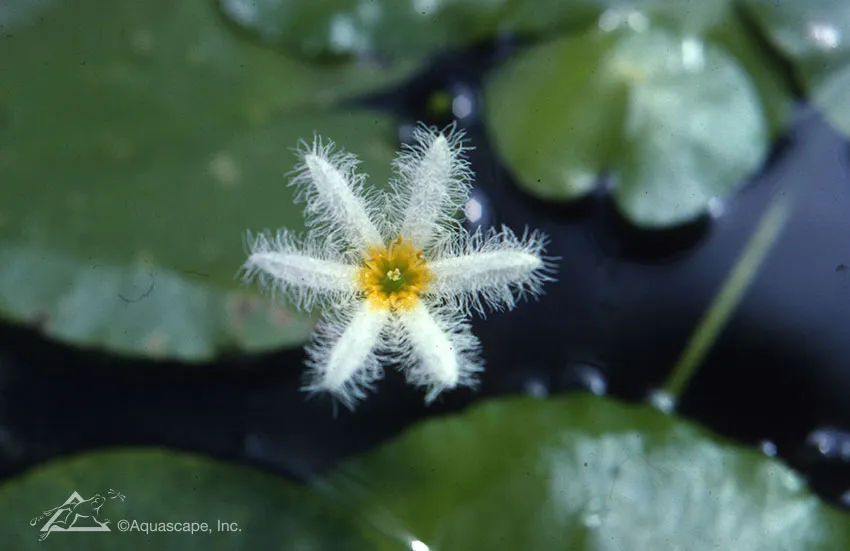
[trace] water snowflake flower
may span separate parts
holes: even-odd
[[[301,238],[286,230],[249,236],[249,257],[243,268],[247,279],[256,279],[266,289],[287,295],[296,306],[307,310],[319,304],[326,310],[307,349],[309,373],[304,389],[311,392],[327,391],[351,408],[383,374],[383,363],[397,363],[411,384],[426,388],[426,402],[432,402],[443,390],[475,385],[482,366],[479,341],[471,332],[468,320],[473,310],[483,315],[486,309],[512,309],[522,295],[539,295],[543,283],[551,279],[552,260],[544,256],[545,235],[527,230],[519,237],[506,227],[468,233],[456,216],[469,198],[472,175],[464,155],[463,133],[450,127],[444,132],[419,126],[414,133],[415,145],[403,147],[395,162],[391,193],[365,187],[365,175],[357,172],[358,160],[318,137],[299,149],[300,162],[290,183],[297,188],[296,200],[304,202],[309,236]]]

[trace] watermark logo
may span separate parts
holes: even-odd
[[[44,541],[52,532],[110,532],[109,519],[103,518],[104,514],[101,509],[108,500],[119,499],[123,502],[127,498],[122,494],[110,488],[105,496],[99,493],[85,500],[77,491],[72,492],[65,502],[51,509],[46,510],[30,521],[30,526],[38,526],[41,522],[39,541]]]

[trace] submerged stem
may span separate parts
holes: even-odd
[[[786,224],[791,210],[792,199],[787,189],[781,189],[771,201],[756,230],[747,243],[732,270],[726,277],[721,288],[700,321],[674,367],[664,386],[664,392],[671,405],[674,406],[698,370],[708,352],[726,325]]]

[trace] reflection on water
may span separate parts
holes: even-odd
[[[850,432],[831,427],[820,428],[810,433],[806,440],[805,444],[810,451],[814,451],[824,459],[834,461],[850,462]]]
[[[835,49],[840,45],[842,37],[840,31],[834,26],[828,23],[815,21],[810,21],[807,26],[807,31],[809,36],[821,50],[831,50]]]

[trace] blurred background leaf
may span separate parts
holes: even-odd
[[[99,520],[110,519],[112,533],[52,533],[49,540],[65,549],[250,549],[493,549],[650,550],[655,551],[727,549],[809,551],[843,549],[850,543],[850,520],[808,492],[801,477],[777,461],[752,450],[720,442],[701,429],[643,405],[627,405],[587,394],[549,399],[517,398],[489,401],[465,412],[419,424],[388,444],[349,461],[328,476],[304,487],[246,468],[181,454],[146,449],[100,452],[59,460],[20,476],[0,487],[2,526],[15,550],[36,549],[42,519],[31,526],[31,520],[63,502],[76,490],[84,500],[112,489],[125,495],[127,500],[108,499]],[[238,522],[239,532],[188,535],[117,533],[118,520],[157,522]]]
[[[154,549],[162,551],[268,549],[350,551],[370,549],[347,522],[343,521],[330,505],[300,486],[255,470],[188,455],[156,450],[127,450],[96,453],[57,461],[5,484],[0,491],[0,508],[6,548],[18,551],[42,549],[46,546],[80,551]],[[52,532],[40,543],[40,529],[51,517],[41,519],[32,526],[30,522],[46,511],[63,504],[74,491],[89,500],[98,493],[107,498],[98,515],[99,521],[109,520],[110,532]],[[207,522],[212,533],[163,533],[121,532],[117,526],[121,520],[155,523]],[[238,531],[218,532],[218,521],[238,525]],[[109,497],[109,489],[120,493],[126,498]],[[88,519],[80,519],[77,526],[87,526]]]
[[[572,0],[568,1],[550,0],[531,1],[527,0],[514,0],[501,21],[503,27],[526,36],[542,36],[594,26],[608,27],[621,24],[643,27],[649,23],[650,18],[656,23],[672,24],[686,33],[701,33],[717,24],[724,17],[731,0],[705,0],[698,2],[687,0]]]
[[[390,117],[359,109],[323,109],[327,104],[384,84],[396,76],[356,64],[310,67],[253,44],[228,29],[212,3],[200,0],[164,2],[70,0],[49,3],[34,17],[14,17],[14,8],[4,14],[13,23],[2,40],[0,100],[0,170],[4,176],[0,197],[0,314],[9,319],[30,324],[61,340],[133,355],[203,360],[227,349],[257,350],[300,344],[308,334],[311,322],[245,290],[234,275],[245,258],[241,238],[247,229],[304,228],[300,205],[295,205],[285,177],[297,159],[289,150],[318,131],[360,155],[376,186],[386,183],[397,138]]]
[[[218,0],[223,13],[237,24],[268,42],[276,44],[290,53],[308,57],[334,56],[412,58],[419,58],[451,48],[466,46],[493,34],[498,25],[498,17],[510,0],[222,0]]]
[[[850,4],[844,0],[745,0],[744,4],[763,31],[791,63],[802,86],[816,106],[821,109],[829,121],[846,135],[850,135],[850,52]]]
[[[615,171],[613,193],[617,206],[629,220],[641,227],[658,228],[685,223],[704,213],[711,198],[729,196],[762,164],[769,147],[770,127],[776,128],[786,114],[785,100],[771,100],[772,110],[762,107],[759,89],[738,60],[722,47],[702,38],[651,26],[648,19],[613,21],[610,29],[594,29],[534,47],[515,57],[489,81],[486,91],[486,116],[497,147],[522,186],[540,198],[565,202],[587,195],[598,185],[600,173],[610,166]],[[761,88],[764,98],[774,98],[778,89],[772,81]],[[737,42],[742,53],[746,51],[743,42]]]
[[[397,440],[351,461],[328,479],[328,484],[356,497],[349,507],[370,518],[391,518],[394,525],[435,549],[615,550],[654,551],[732,549],[806,551],[845,549],[850,543],[850,523],[845,515],[821,503],[806,487],[799,474],[758,452],[718,441],[701,429],[643,405],[626,405],[586,394],[552,399],[514,398],[482,403],[460,415],[428,421],[406,432]],[[387,541],[376,549],[397,549]]]

